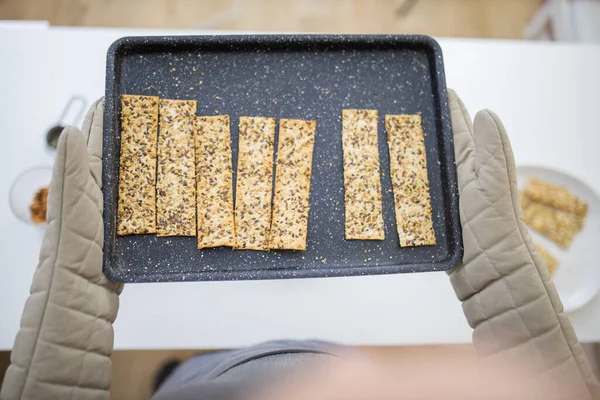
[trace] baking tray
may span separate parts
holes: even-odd
[[[124,282],[232,280],[348,276],[449,270],[462,258],[462,237],[459,219],[457,180],[442,54],[437,42],[426,36],[247,35],[225,36],[126,37],[115,42],[108,50],[103,149],[104,238],[104,272],[114,280]],[[239,116],[260,116],[317,120],[312,176],[307,251],[242,251],[223,248],[197,250],[195,237],[159,238],[153,235],[116,236],[120,140],[120,98],[122,94],[151,95],[175,99],[193,99],[198,101],[198,115],[230,114],[235,185]],[[436,246],[400,248],[397,234],[389,173],[389,157],[384,126],[384,114],[422,113],[430,183]],[[379,109],[379,149],[381,161],[385,241],[346,241],[344,237],[344,197],[341,128],[342,109],[349,108]]]

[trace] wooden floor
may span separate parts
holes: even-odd
[[[113,364],[113,380],[111,388],[111,400],[144,400],[149,399],[152,393],[152,384],[154,375],[161,365],[171,360],[176,360],[183,361],[196,354],[201,352],[197,350],[163,350],[159,351],[115,351],[111,357]]]
[[[374,34],[393,33],[418,33],[439,36],[521,39],[524,27],[540,4],[542,0],[0,0],[0,19],[32,19],[47,20],[54,25],[85,26],[115,26],[169,28],[186,28],[205,27],[217,29],[294,32],[368,33]],[[238,10],[227,20],[214,19],[229,9]]]
[[[111,26],[165,28],[202,28],[236,30],[295,32],[373,33],[415,33],[439,36],[520,39],[527,23],[542,0],[221,0],[0,0],[0,19],[28,19],[47,20],[53,25],[80,26]],[[185,359],[199,350],[165,351],[118,351],[112,356],[114,369],[113,399],[143,400],[149,397],[152,378],[158,366],[172,358]],[[377,356],[392,357],[399,352],[414,351],[414,348],[373,348],[368,350]],[[0,352],[0,383],[8,362],[9,352]],[[218,17],[233,6],[230,20]]]

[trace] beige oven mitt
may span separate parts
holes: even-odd
[[[60,138],[48,196],[47,227],[42,245],[39,264],[34,276],[29,297],[22,315],[21,324],[11,355],[11,364],[6,373],[0,399],[108,399],[112,372],[110,356],[113,346],[113,323],[117,314],[121,286],[108,280],[102,272],[103,221],[102,214],[101,168],[103,101],[98,101],[93,105],[84,122],[83,133],[75,128],[66,128]]]
[[[474,328],[473,341],[480,354],[518,365],[526,364],[533,369],[548,386],[555,388],[557,383],[561,390],[546,394],[546,399],[600,399],[600,388],[567,316],[547,270],[538,254],[523,222],[515,171],[515,162],[509,139],[499,118],[490,111],[481,111],[472,122],[461,100],[452,90],[449,95],[460,196],[460,215],[462,223],[464,247],[463,264],[450,272],[450,279],[470,325]]]

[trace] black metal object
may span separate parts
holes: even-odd
[[[86,110],[87,101],[83,96],[77,95],[72,95],[61,113],[58,122],[47,131],[46,137],[47,146],[55,150],[58,144],[59,137],[66,126],[71,125],[76,126]],[[67,122],[67,116],[71,113],[72,109],[76,111],[74,118]]]
[[[433,39],[422,36],[261,36],[132,37],[119,39],[108,51],[103,153],[104,233],[104,272],[113,279],[124,282],[266,279],[366,275],[449,270],[462,258],[462,239],[458,208],[458,193],[452,134],[441,49]],[[232,123],[231,127],[235,183],[238,142],[238,121],[240,116],[265,116],[279,118],[317,119],[317,126],[312,177],[307,251],[238,251],[227,248],[197,250],[195,237],[158,238],[154,235],[116,237],[116,224],[120,138],[120,98],[122,94],[144,94],[176,99],[194,99],[198,101],[198,115],[230,114]],[[385,114],[423,114],[434,224],[438,244],[434,246],[400,248],[397,234],[389,173],[389,156],[383,120]],[[345,241],[344,236],[344,198],[341,129],[341,110],[348,108],[379,109],[379,147],[382,173],[383,207],[386,239],[382,241]]]

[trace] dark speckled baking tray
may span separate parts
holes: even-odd
[[[112,279],[123,282],[273,279],[366,275],[448,270],[457,264],[463,254],[459,219],[457,182],[451,127],[441,49],[433,39],[422,36],[261,36],[130,37],[117,40],[108,51],[104,132],[103,171],[104,213],[104,271]],[[226,248],[197,250],[195,237],[158,238],[154,235],[116,237],[116,222],[120,141],[120,98],[121,94],[144,94],[176,99],[193,99],[198,101],[198,115],[230,114],[234,170],[237,163],[238,121],[240,116],[265,116],[279,118],[317,119],[317,126],[312,177],[307,251],[236,251]],[[389,173],[389,157],[383,121],[384,114],[419,113],[423,115],[434,224],[437,246],[400,248],[397,234]],[[379,109],[379,148],[381,161],[385,241],[345,241],[344,236],[344,201],[341,129],[341,113],[344,108]]]

